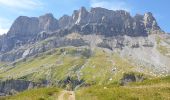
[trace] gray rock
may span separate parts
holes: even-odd
[[[31,17],[21,16],[17,18],[12,25],[8,33],[6,34],[17,36],[24,36],[31,35],[35,34],[39,32],[39,27],[38,29],[39,23],[39,22],[38,18],[34,17]]]
[[[92,7],[90,11],[85,10],[87,9],[83,7],[79,9],[81,10],[75,10],[72,15],[72,16],[65,15],[58,20],[54,18],[55,17],[51,14],[46,14],[42,16],[38,17],[31,17],[21,16],[16,19],[12,25],[9,31],[6,35],[0,36],[0,60],[7,61],[13,61],[22,57],[26,57],[29,55],[33,55],[40,52],[43,52],[52,48],[63,46],[70,46],[68,45],[77,46],[86,45],[85,41],[80,39],[71,40],[65,39],[65,36],[71,33],[79,33],[83,35],[91,34],[102,35],[106,37],[111,37],[122,36],[126,35],[134,37],[139,36],[147,36],[150,34],[157,33],[161,32],[161,30],[152,14],[153,13],[147,13],[143,15],[141,15],[137,14],[136,16],[132,17],[128,12],[121,10],[114,11],[103,8],[97,7],[98,8],[93,8]],[[36,46],[33,48],[31,48],[29,54],[24,53],[26,49],[19,49],[17,48],[28,46],[32,47],[32,45],[38,42],[51,37],[53,37],[57,39],[57,40],[48,41],[48,43],[44,45]],[[100,46],[108,48],[111,48],[111,44],[107,43],[102,43],[104,44],[100,44]],[[116,45],[119,48],[123,48],[123,43],[120,43],[120,39]]]
[[[60,26],[68,27],[69,31],[72,32],[76,32],[84,34],[97,34],[107,36],[123,35],[136,36],[146,36],[156,30],[159,31],[161,31],[160,27],[158,26],[156,21],[152,14],[151,13],[147,13],[144,15],[137,15],[134,17],[131,16],[128,12],[121,10],[116,11],[108,10],[103,8],[97,7],[98,8],[93,8],[89,11],[88,11],[83,7],[79,10],[74,11],[74,12],[72,16],[64,16],[61,20],[60,22],[64,22],[64,23],[68,22],[68,25],[65,24]]]
[[[39,22],[39,32],[44,31],[48,31],[46,32],[51,31],[55,31],[59,28],[58,21],[58,20],[54,18],[52,14],[46,14],[42,16],[41,16],[38,18]]]
[[[151,12],[146,13],[144,15],[144,19],[143,17],[144,22],[143,22],[145,26],[146,29],[153,30],[160,30],[160,28],[157,24],[156,20],[153,16]]]
[[[13,95],[15,93],[23,91],[27,89],[28,89],[30,83],[31,85],[31,83],[34,84],[35,87],[35,84],[29,81],[19,80],[8,80],[6,81],[1,81],[0,84],[0,93],[2,94],[3,92],[3,95]]]

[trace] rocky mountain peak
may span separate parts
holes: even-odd
[[[106,12],[106,13],[110,11],[112,11],[101,7],[94,7],[96,8],[92,8],[91,7],[90,12],[93,13]]]
[[[91,8],[89,12],[86,8],[82,6],[79,10],[75,10],[72,15],[72,16],[65,15],[58,20],[50,13],[48,13],[44,15],[37,18],[35,17],[31,17],[21,16],[16,19],[8,33],[13,34],[24,34],[22,35],[31,34],[35,34],[39,33],[43,31],[49,32],[53,32],[60,29],[64,29],[66,28],[70,29],[70,32],[76,32],[74,31],[84,34],[88,34],[92,33],[101,34],[106,36],[123,35],[138,36],[144,34],[148,34],[153,31],[157,31],[161,30],[151,12],[146,13],[143,15],[137,15],[133,17],[131,16],[129,12],[123,10],[119,10],[115,11],[106,9],[101,7]],[[74,28],[76,29],[71,29]]]
[[[50,13],[48,13],[44,15],[39,17],[39,27],[41,32],[41,30],[48,31],[54,31],[58,29],[59,25],[58,24],[58,20],[54,18],[54,16]]]
[[[59,22],[59,26],[62,30],[63,29],[67,26],[71,26],[69,25],[71,24],[73,19],[71,19],[73,18],[67,15],[65,15],[60,18],[58,24]]]
[[[154,18],[152,13],[150,12],[146,13],[144,15],[143,21],[144,19],[144,24],[147,30],[160,30],[160,28],[157,23],[155,18]]]
[[[41,16],[40,17],[50,18],[54,18],[54,17],[52,13],[47,13]]]
[[[16,19],[12,25],[8,33],[8,34],[19,35],[34,35],[42,31],[54,31],[58,29],[58,20],[54,18],[52,14],[48,13],[49,14],[46,14],[37,18],[38,17],[31,17],[21,16]]]
[[[78,17],[76,22],[74,23],[77,24],[83,24],[87,23],[87,20],[89,12],[87,11],[85,7],[81,7],[81,8],[78,13]]]
[[[72,18],[74,22],[78,19],[79,11],[78,10],[74,10],[72,16]]]
[[[25,35],[36,34],[38,31],[38,27],[37,27],[39,22],[37,18],[33,17],[31,17],[21,16],[17,18],[12,25],[8,33],[8,34],[19,35]]]

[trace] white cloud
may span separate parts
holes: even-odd
[[[119,0],[92,0],[90,1],[91,7],[101,7],[106,8],[112,10],[123,10],[130,11],[130,7],[129,6],[125,1]]]
[[[42,2],[41,2],[38,0],[0,0],[0,6],[7,7],[14,9],[27,9],[25,10],[33,9],[39,7],[41,7],[43,5]]]
[[[7,33],[9,29],[6,29],[0,28],[0,35],[6,34]]]
[[[7,33],[9,29],[8,29],[12,23],[12,21],[8,19],[4,18],[1,18],[0,16],[0,35]]]
[[[43,8],[44,5],[42,1],[41,3],[41,0],[0,0],[0,7],[1,7],[5,10],[11,13],[12,11],[12,13],[16,13],[16,14],[20,15],[28,11],[28,10],[32,10],[31,11],[39,8]],[[1,13],[0,20],[0,35],[1,35],[8,32],[9,29],[13,21],[13,19],[10,20],[5,18],[4,16],[3,18]]]

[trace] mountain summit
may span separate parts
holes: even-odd
[[[133,17],[127,12],[122,10],[112,11],[113,10],[108,10],[104,8],[96,7],[98,8],[93,8],[92,7],[90,11],[85,10],[87,9],[83,7],[78,10],[75,10],[72,15],[72,16],[65,15],[58,20],[54,18],[52,14],[48,14],[41,16],[38,18],[32,17],[32,18],[21,16],[16,19],[9,31],[8,34],[36,34],[40,32],[45,31],[49,32],[49,31],[53,32],[62,29],[67,29],[72,32],[78,32],[84,34],[96,34],[108,36],[122,35],[137,36],[146,36],[146,35],[161,31],[160,27],[157,24],[157,22],[153,16],[150,12],[143,15],[137,15]]]

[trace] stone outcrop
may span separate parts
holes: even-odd
[[[128,12],[121,10],[116,11],[108,10],[103,8],[97,7],[98,8],[93,8],[89,11],[88,11],[83,7],[79,10],[75,10],[72,16],[63,16],[59,21],[64,23],[68,22],[68,24],[63,24],[60,26],[69,28],[71,32],[78,32],[84,34],[97,34],[107,36],[123,35],[136,36],[146,36],[153,32],[154,31],[161,31],[161,30],[151,12],[141,15],[137,14],[136,16],[132,17]]]
[[[30,17],[22,16],[18,17],[12,25],[8,33],[6,34],[12,35],[10,34],[21,36],[33,35],[43,31],[48,31],[46,32],[53,31],[57,30],[59,26],[58,25],[58,20],[54,18],[52,14],[45,14],[45,15],[38,17],[40,18],[34,17]]]
[[[58,21],[58,20],[54,18],[52,14],[46,14],[42,16],[41,16],[38,18],[39,22],[39,32],[44,31],[51,32],[55,31],[59,28]]]
[[[39,29],[38,28],[39,23],[38,18],[33,17],[29,18],[31,17],[21,16],[17,18],[12,25],[8,33],[6,34],[10,35],[19,36],[23,36],[24,35],[25,36],[34,34],[38,33]]]
[[[128,12],[121,10],[113,11],[98,7],[97,8],[93,8],[92,7],[90,11],[85,10],[87,9],[83,7],[79,10],[74,11],[72,16],[65,15],[58,20],[54,18],[52,14],[46,14],[37,18],[38,17],[31,17],[21,16],[17,18],[11,27],[8,33],[10,35],[12,34],[21,36],[24,35],[31,35],[36,34],[43,31],[49,32],[53,32],[57,30],[66,28],[71,30],[73,28],[77,27],[80,29],[78,30],[73,30],[75,31],[79,31],[83,33],[88,33],[88,34],[92,33],[101,34],[107,36],[122,35],[139,36],[149,34],[148,32],[150,32],[156,30],[161,30],[152,14],[152,13],[149,12],[143,15],[141,15],[137,14],[136,16],[132,17]]]
[[[0,82],[0,96],[12,95],[18,92],[24,91],[24,90],[35,87],[35,83],[29,81],[19,80],[6,80],[8,81],[4,81]]]
[[[11,51],[4,54],[1,54],[0,56],[0,60],[6,62],[6,61],[8,62],[15,61],[17,59],[28,57],[36,55],[42,53],[51,49],[54,48],[62,47],[67,46],[75,46],[75,47],[87,45],[87,43],[86,43],[81,39],[76,39],[72,40],[63,38],[54,38],[52,39],[45,42],[47,43],[43,43],[38,45],[37,44],[33,45],[34,44],[27,46],[23,46],[22,50],[21,48],[16,48],[12,50]]]

